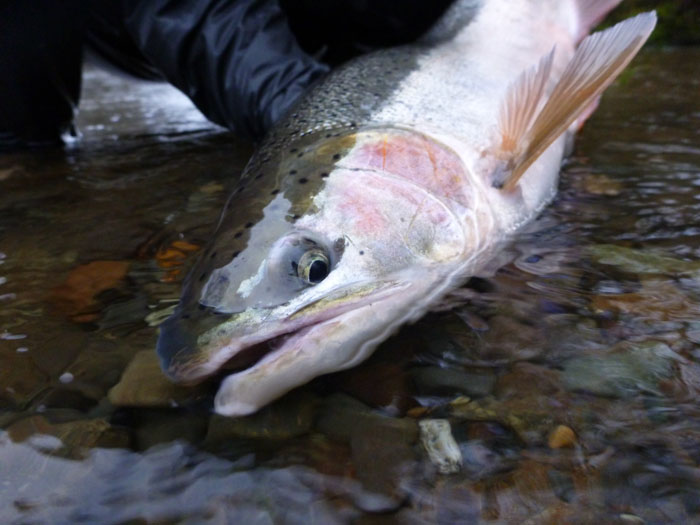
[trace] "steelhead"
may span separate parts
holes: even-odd
[[[179,383],[196,383],[214,374],[228,374],[221,383],[214,402],[217,413],[233,416],[249,414],[316,376],[356,366],[401,325],[418,319],[447,293],[486,266],[506,240],[540,212],[555,195],[559,170],[567,141],[594,108],[599,96],[636,54],[655,27],[655,13],[645,13],[588,37],[588,32],[619,0],[463,0],[456,2],[432,30],[415,45],[380,51],[354,60],[317,84],[271,132],[249,163],[227,203],[213,237],[188,276],[177,310],[161,327],[157,350],[165,373]]]

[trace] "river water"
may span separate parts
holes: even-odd
[[[231,420],[210,414],[214,383],[194,388],[176,388],[163,379],[153,356],[158,324],[177,302],[181,281],[253,149],[205,121],[183,96],[164,85],[139,83],[88,68],[79,123],[84,137],[66,150],[24,152],[0,158],[0,523],[593,523],[691,523],[700,518],[700,49],[645,51],[611,89],[578,138],[575,153],[564,166],[558,199],[493,264],[493,274],[474,278],[437,311],[385,342],[368,362],[352,370],[318,379],[251,417]],[[450,474],[437,466],[422,443],[421,422],[446,419],[459,457]]]

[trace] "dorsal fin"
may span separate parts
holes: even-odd
[[[539,90],[539,81],[546,82],[538,77],[547,69],[546,65],[551,59],[551,53],[544,58],[535,70],[523,73],[509,89],[502,106],[499,123],[501,138],[500,150],[496,155],[501,160],[500,167],[493,175],[493,186],[508,190],[513,188],[519,179],[532,164],[590,105],[613,81],[635,55],[650,35],[656,23],[655,12],[648,12],[626,20],[606,30],[589,36],[580,45],[542,109],[532,118],[544,95]],[[519,123],[515,127],[512,122]]]

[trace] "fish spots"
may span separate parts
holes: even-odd
[[[233,239],[238,239],[243,236],[243,231],[239,231],[235,233],[233,237],[235,238]]]
[[[275,189],[270,192],[271,195],[278,195],[276,194],[280,193],[280,189]]]
[[[333,160],[338,161],[336,160],[340,160],[341,156],[339,153],[337,153],[332,156]]]
[[[305,177],[301,177],[303,178],[299,178],[298,181],[301,184],[306,184],[308,181],[309,180]]]
[[[293,176],[297,174],[297,170],[295,169],[293,169],[289,171],[289,175],[292,175]]]
[[[244,227],[247,229],[253,228],[254,224],[253,222],[247,222]]]
[[[323,172],[319,174],[321,178],[325,178],[329,177],[329,173],[327,172]]]

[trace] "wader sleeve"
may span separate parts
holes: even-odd
[[[82,34],[86,9],[82,0],[2,0],[0,4],[0,149],[53,144],[60,144],[61,133],[70,132],[80,93],[82,53]]]
[[[136,45],[163,77],[186,94],[207,118],[242,135],[255,139],[260,138],[314,80],[328,71],[328,67],[312,58],[300,48],[276,0],[140,0],[123,0],[124,23]]]

